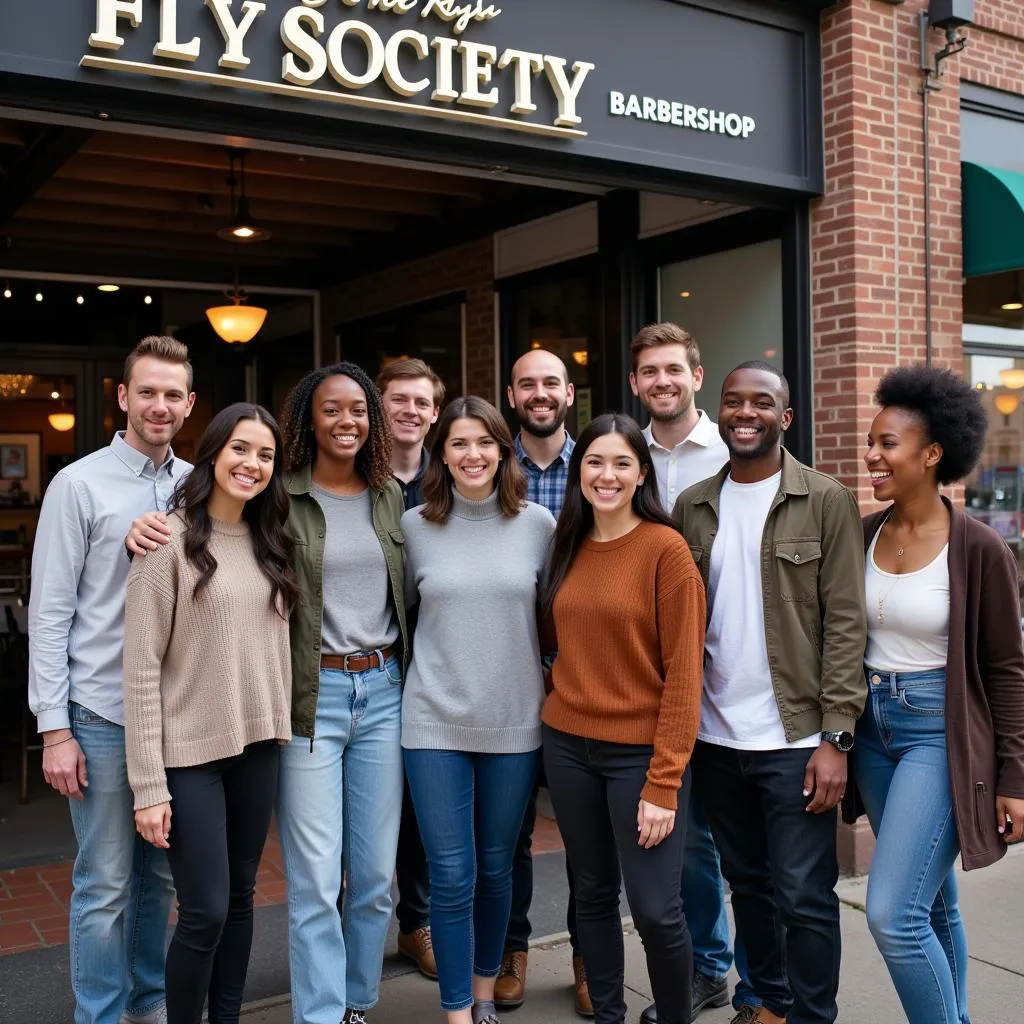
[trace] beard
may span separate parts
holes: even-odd
[[[673,424],[686,416],[693,403],[693,392],[683,392],[679,397],[677,407],[671,411],[663,411],[657,410],[653,403],[648,400],[640,399],[642,405],[652,421],[664,424]]]
[[[782,428],[777,425],[773,427],[766,427],[764,432],[760,437],[759,443],[753,448],[736,449],[733,444],[731,431],[726,431],[724,439],[731,456],[742,460],[755,460],[767,454],[777,445],[782,435]]]
[[[141,416],[129,410],[128,417],[135,434],[147,444],[156,445],[168,443],[172,440],[182,425],[182,423],[176,423],[172,420],[165,425],[168,429],[166,433],[158,433],[155,425],[149,423]]]
[[[529,406],[524,406],[520,421],[521,428],[527,433],[538,438],[547,438],[552,436],[562,428],[567,417],[568,405],[564,401],[559,403],[550,422],[542,424],[538,424],[532,419]]]

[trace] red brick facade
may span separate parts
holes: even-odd
[[[874,382],[891,366],[925,359],[924,191],[923,132],[918,16],[928,0],[893,4],[883,0],[848,0],[828,10],[822,18],[826,194],[812,205],[811,224],[813,330],[813,387],[817,468],[841,477],[868,504],[871,493],[859,458],[873,413],[871,399]],[[962,365],[962,271],[960,185],[960,80],[1024,95],[1024,5],[1018,0],[975,0],[976,24],[966,29],[967,49],[943,63],[942,89],[930,92],[929,140],[930,144],[933,362],[959,369]],[[866,869],[873,843],[864,823],[841,834],[841,860],[846,868]],[[929,30],[929,52],[934,53],[944,45],[943,33]]]

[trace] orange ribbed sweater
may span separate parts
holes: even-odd
[[[653,745],[654,750],[641,798],[656,805],[675,810],[677,793],[696,740],[700,717],[706,608],[704,585],[684,539],[672,528],[644,521],[624,537],[608,542],[584,540],[554,601],[553,615],[558,651],[551,673],[552,690],[541,715],[545,724],[568,734],[626,744]]]

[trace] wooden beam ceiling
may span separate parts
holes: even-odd
[[[44,126],[39,129],[30,143],[22,148],[17,157],[0,179],[0,225],[13,216],[22,204],[36,194],[39,188],[76,154],[92,133],[86,130],[56,126]]]

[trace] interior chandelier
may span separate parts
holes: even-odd
[[[0,373],[0,398],[7,399],[25,394],[27,390],[35,380],[34,375],[13,373]]]

